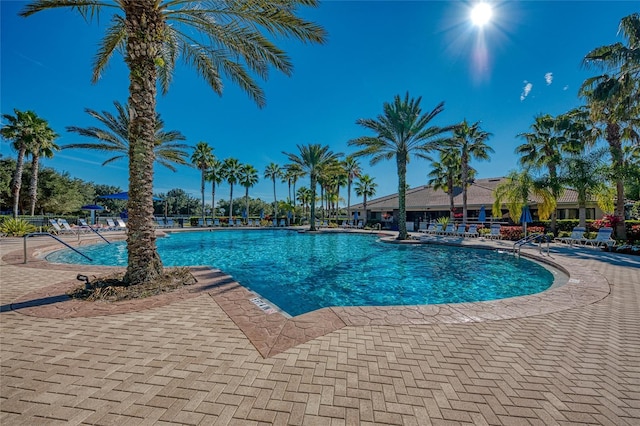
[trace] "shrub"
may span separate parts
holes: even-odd
[[[3,221],[3,222],[0,226],[0,232],[7,234],[9,236],[13,236],[20,237],[32,232],[36,232],[36,227],[29,222],[21,219],[10,218]]]

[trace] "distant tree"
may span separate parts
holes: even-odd
[[[519,172],[513,171],[508,174],[505,181],[499,184],[494,190],[494,202],[492,212],[494,217],[502,218],[502,203],[506,204],[510,217],[513,222],[518,223],[522,212],[523,208],[531,203],[534,196],[541,201],[537,202],[539,220],[547,220],[556,207],[556,201],[548,187],[545,183],[535,179],[532,175],[529,168],[525,168]]]
[[[209,168],[206,174],[206,179],[212,183],[212,217],[215,218],[216,216],[216,206],[215,202],[216,186],[220,184],[224,180],[224,176],[222,168],[222,164],[218,159],[214,159]]]
[[[296,185],[298,180],[306,174],[298,164],[286,164],[285,167],[285,176],[288,182],[292,185],[293,189],[293,196],[290,191],[289,196],[290,201],[295,207],[296,191]],[[295,224],[296,218],[296,211],[294,208],[293,213],[293,221]]]
[[[438,149],[440,156],[440,161],[432,161],[431,166],[431,170],[428,175],[429,179],[427,184],[435,190],[441,189],[448,195],[449,199],[450,209],[449,207],[450,220],[454,221],[454,210],[455,206],[454,201],[455,193],[454,193],[456,186],[461,186],[461,166],[460,151],[453,149],[452,142],[444,142]]]
[[[205,219],[205,184],[207,171],[208,171],[215,160],[213,152],[213,148],[206,143],[201,141],[195,146],[194,151],[191,157],[191,160],[194,165],[201,173],[201,217],[203,224]]]
[[[233,216],[233,186],[237,183],[241,177],[242,169],[242,165],[237,159],[233,158],[228,158],[223,161],[222,167],[222,173],[225,179],[230,186],[229,206],[229,210],[228,215],[230,220]]]
[[[302,187],[297,190],[296,195],[297,200],[299,201],[303,208],[303,211],[305,215],[306,215],[312,201],[312,193],[310,189],[306,187]]]
[[[271,179],[273,184],[274,206],[274,219],[277,220],[278,216],[278,209],[276,193],[276,180],[283,177],[283,171],[281,167],[277,164],[272,162],[266,168],[264,172],[264,178]]]
[[[395,159],[397,168],[398,182],[399,214],[399,230],[398,239],[403,240],[408,238],[406,226],[406,169],[412,152],[415,157],[428,159],[428,153],[434,149],[446,139],[443,135],[453,130],[454,126],[439,127],[435,126],[427,127],[430,122],[444,109],[444,103],[438,104],[431,112],[423,114],[420,105],[421,97],[414,99],[407,93],[403,100],[398,94],[394,98],[393,103],[383,103],[383,114],[374,119],[358,119],[356,123],[374,132],[376,136],[364,136],[348,141],[349,146],[360,146],[361,150],[353,154],[354,157],[365,156],[371,156],[371,165],[375,165],[378,161]]]
[[[364,221],[368,220],[367,205],[367,200],[372,197],[376,194],[376,189],[377,185],[371,177],[367,174],[366,174],[359,177],[354,189],[355,189],[356,195],[363,197]]]
[[[361,167],[357,159],[352,156],[347,156],[344,161],[344,166],[347,177],[347,217],[351,219],[351,212],[350,208],[351,198],[351,189],[353,181],[360,176],[362,172]]]
[[[318,175],[323,166],[339,158],[343,154],[332,152],[327,145],[323,146],[319,144],[310,144],[306,145],[297,145],[300,154],[284,153],[292,163],[298,164],[310,177],[311,204],[310,205],[310,231],[316,231],[315,220],[315,204]]]
[[[245,188],[245,209],[247,217],[248,218],[250,214],[249,197],[249,189],[257,184],[259,179],[258,172],[252,165],[246,164],[242,166],[241,174],[239,180],[240,184]]]

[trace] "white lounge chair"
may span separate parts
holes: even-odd
[[[76,232],[72,229],[63,229],[56,219],[49,219],[49,223],[53,228],[53,233],[58,234],[74,234],[75,236]]]
[[[120,218],[116,218],[116,221],[119,228],[124,230],[125,228],[126,230],[127,226],[125,222]],[[168,219],[167,224],[173,226],[173,221],[170,219]]]
[[[89,232],[89,230],[85,228],[85,230],[81,227],[72,228],[65,218],[61,218],[57,220],[59,224],[65,231],[73,233],[80,233]]]
[[[598,247],[601,245],[608,247],[612,247],[615,246],[616,242],[615,240],[611,238],[612,233],[613,229],[609,227],[604,227],[599,229],[597,234],[594,239],[582,239],[583,245],[590,245],[593,247]]]
[[[486,238],[491,239],[502,239],[501,230],[501,225],[499,224],[492,224],[490,228],[490,233],[486,235]]]
[[[574,227],[572,231],[570,236],[566,237],[561,237],[553,239],[560,243],[565,243],[571,246],[575,243],[583,244],[585,239],[584,236],[586,229],[585,227]]]
[[[455,233],[455,225],[452,223],[448,223],[445,229],[438,234],[441,235],[454,235]]]

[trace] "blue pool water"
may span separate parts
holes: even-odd
[[[175,233],[157,240],[158,251],[165,266],[208,265],[220,269],[248,288],[259,294],[293,316],[330,306],[366,306],[432,304],[483,301],[537,293],[549,288],[554,280],[553,274],[543,267],[529,260],[485,250],[433,245],[406,245],[381,243],[375,235],[341,233],[307,234],[281,230],[221,230],[212,232],[195,232]],[[81,251],[94,259],[92,263],[68,249],[49,254],[46,259],[52,262],[127,266],[127,254],[125,241],[80,247]]]

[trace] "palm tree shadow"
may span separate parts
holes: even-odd
[[[57,295],[15,303],[11,303],[3,305],[0,305],[0,313],[5,312],[13,311],[26,308],[49,305],[64,302],[69,300],[71,298],[65,294]]]

